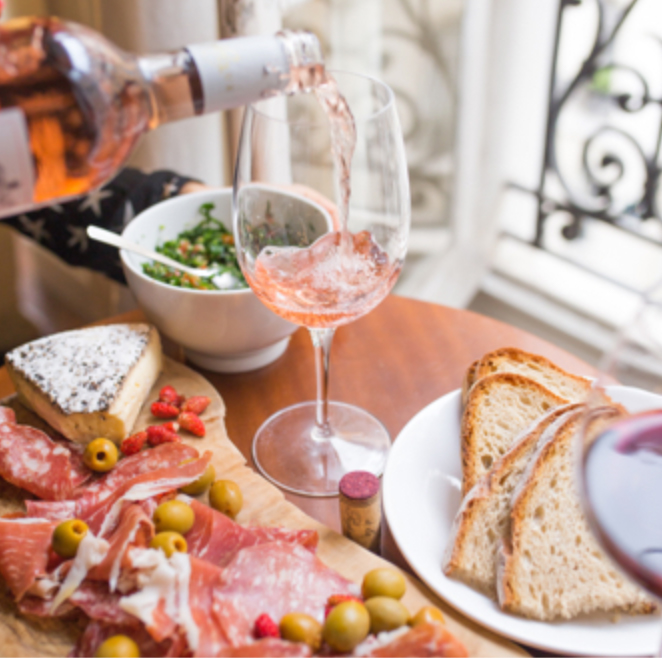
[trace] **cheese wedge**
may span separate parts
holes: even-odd
[[[85,444],[99,436],[118,442],[129,435],[141,408],[162,369],[162,357],[160,339],[156,328],[146,324],[116,324],[60,333],[37,340],[14,349],[6,355],[7,368],[21,400],[55,429],[70,440]]]

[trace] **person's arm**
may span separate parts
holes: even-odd
[[[206,189],[204,184],[171,171],[159,171],[147,174],[135,169],[125,168],[112,181],[102,188],[70,202],[41,209],[1,220],[56,254],[71,265],[83,266],[99,271],[116,280],[125,283],[117,249],[88,239],[86,231],[88,225],[98,225],[119,234],[134,216],[155,203],[177,195]]]

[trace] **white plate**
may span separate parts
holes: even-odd
[[[402,553],[412,568],[441,598],[473,620],[497,633],[525,644],[557,653],[605,655],[650,655],[658,651],[662,629],[660,616],[623,616],[616,624],[606,615],[597,615],[567,622],[547,623],[532,621],[502,612],[493,601],[458,581],[447,578],[441,568],[444,551],[449,538],[452,522],[460,504],[461,463],[460,458],[460,391],[456,390],[435,401],[421,411],[405,426],[392,447],[383,479],[384,510],[393,536]],[[608,392],[614,400],[623,403],[632,413],[662,407],[662,398],[639,389],[624,387],[611,387]]]

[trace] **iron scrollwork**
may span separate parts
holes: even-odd
[[[537,190],[528,190],[537,197],[537,220],[533,245],[542,247],[546,219],[554,213],[564,213],[571,219],[562,232],[568,240],[580,236],[583,219],[591,218],[609,223],[620,228],[631,227],[634,219],[661,221],[656,197],[660,175],[659,159],[662,142],[662,99],[652,96],[646,77],[632,66],[610,60],[618,37],[631,13],[640,0],[631,0],[620,10],[606,0],[593,0],[597,8],[597,26],[594,40],[587,56],[573,77],[562,87],[557,78],[557,68],[564,18],[585,0],[561,0],[559,4],[550,85],[543,165]],[[597,126],[582,142],[580,167],[570,176],[565,172],[559,153],[559,123],[572,98],[583,92],[588,92],[595,99],[632,116],[656,105],[660,114],[655,135],[646,146],[611,114],[608,121]],[[641,172],[641,186],[633,193],[630,185],[630,197],[623,203],[622,182],[634,167]],[[630,90],[619,92],[609,84],[600,86],[599,80],[613,81],[615,77],[629,81]],[[579,170],[586,188],[579,194],[576,187]],[[615,193],[620,185],[621,195],[617,203]]]

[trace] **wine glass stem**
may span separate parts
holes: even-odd
[[[328,419],[328,397],[329,363],[330,350],[335,330],[332,328],[309,328],[315,352],[317,392],[316,417],[316,434],[321,439],[329,437],[332,434]]]

